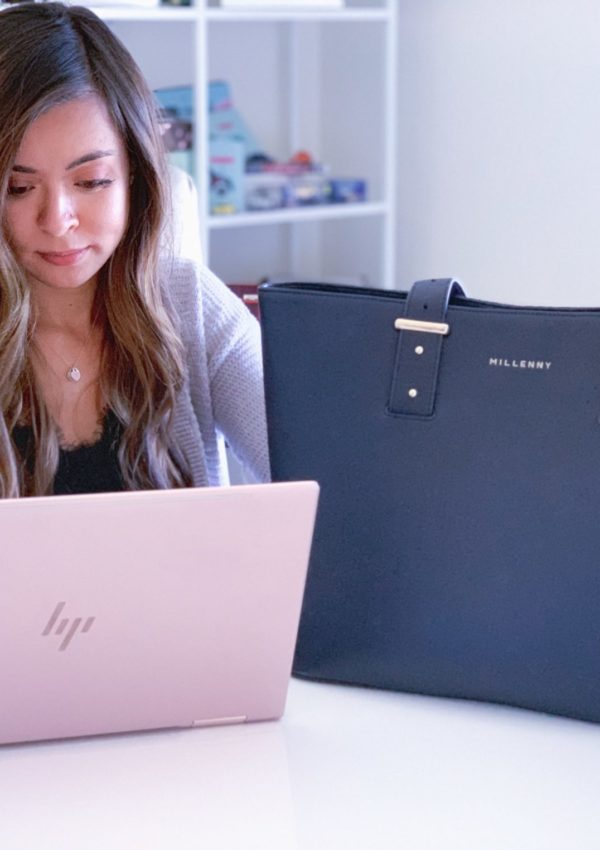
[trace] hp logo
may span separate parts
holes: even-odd
[[[82,617],[77,617],[72,620],[66,618],[58,620],[66,604],[65,602],[59,602],[53,612],[45,628],[41,634],[45,637],[49,635],[54,629],[54,634],[60,636],[64,636],[58,648],[60,651],[64,651],[69,645],[75,634],[80,630],[82,634],[89,632],[95,620],[95,617],[88,617],[84,622]]]

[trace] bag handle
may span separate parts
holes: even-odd
[[[398,317],[393,324],[399,332],[387,412],[393,415],[403,415],[424,417],[433,416],[443,338],[451,331],[446,321],[447,309],[451,296],[465,294],[458,280],[451,278],[416,281],[407,296],[404,316]]]

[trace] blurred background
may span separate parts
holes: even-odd
[[[192,176],[198,193],[198,233],[204,259],[228,283],[251,286],[264,279],[326,280],[405,290],[416,278],[455,275],[473,297],[517,303],[582,306],[600,306],[598,216],[600,180],[600,108],[597,95],[600,78],[600,7],[592,0],[504,0],[320,0],[198,2],[195,6],[167,5],[141,0],[137,6],[95,7],[133,52],[158,96],[173,162]]]

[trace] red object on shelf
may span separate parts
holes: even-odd
[[[290,158],[289,162],[293,164],[302,166],[308,168],[313,167],[313,161],[311,155],[306,150],[301,150],[297,152]]]
[[[246,305],[252,314],[260,321],[260,314],[258,298],[258,284],[229,283],[228,286]]]

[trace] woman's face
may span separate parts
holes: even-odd
[[[129,209],[129,169],[126,151],[102,101],[98,97],[89,95],[54,107],[33,122],[26,132],[17,154],[10,177],[5,224],[8,237],[19,262],[33,285],[39,284],[58,289],[71,289],[95,282],[97,273],[112,255],[123,236],[127,225]]]

